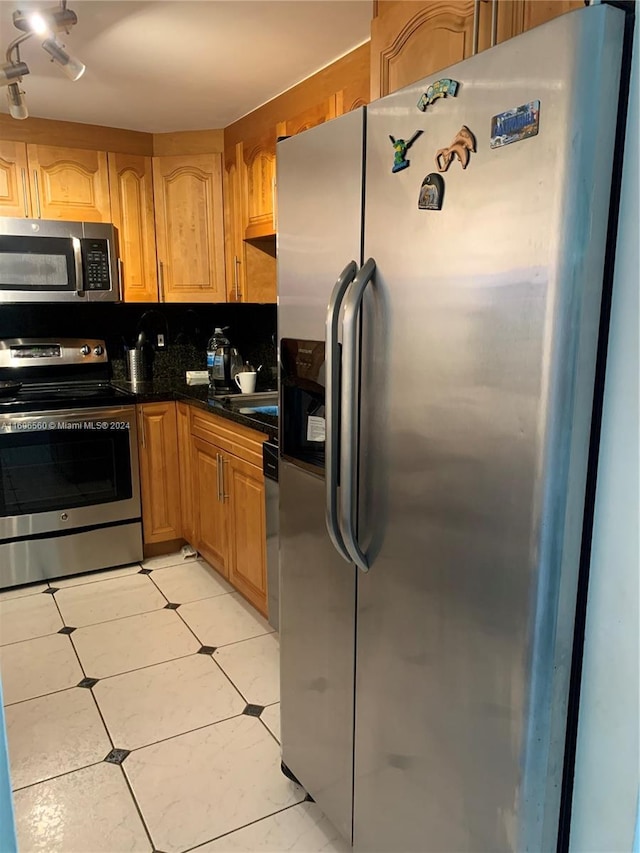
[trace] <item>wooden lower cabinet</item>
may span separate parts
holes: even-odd
[[[149,544],[178,539],[182,537],[180,494],[180,480],[176,415],[176,403],[169,402],[142,404],[137,406],[143,533],[144,544]]]
[[[137,405],[144,544],[148,545],[185,539],[255,607],[267,616],[265,485],[261,466],[263,435],[193,407],[187,403],[170,401]]]
[[[194,531],[194,547],[252,604],[262,613],[267,615],[265,494],[264,477],[260,465],[264,435],[195,409],[191,412],[191,424]]]
[[[260,611],[266,615],[267,609],[266,548],[265,493],[264,475],[261,469],[233,456],[229,456],[225,463],[228,467],[225,472],[225,482],[228,482],[230,525],[232,530],[229,581]]]
[[[187,403],[177,402],[176,407],[177,437],[178,447],[180,495],[182,523],[182,535],[191,544],[194,540],[193,493],[192,470],[192,453],[190,427],[191,423],[190,413],[192,409]]]
[[[224,456],[218,447],[192,435],[192,456],[194,519],[194,546],[225,578],[229,578],[229,541],[230,537],[228,504],[224,497],[223,480]]]

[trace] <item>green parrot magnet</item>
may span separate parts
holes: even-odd
[[[410,165],[410,161],[406,158],[406,154],[409,149],[417,139],[424,131],[418,129],[408,141],[401,139],[397,139],[391,135],[389,137],[394,149],[394,160],[392,168],[393,173],[398,172],[406,168]]]

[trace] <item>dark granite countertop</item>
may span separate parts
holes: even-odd
[[[278,437],[278,417],[263,412],[241,413],[222,401],[210,400],[208,385],[187,385],[183,379],[172,377],[160,377],[144,383],[136,383],[135,390],[131,383],[123,379],[113,379],[111,384],[132,394],[135,398],[136,403],[160,402],[174,400],[186,402],[201,409],[228,419],[249,428],[257,430],[268,435],[270,439]]]

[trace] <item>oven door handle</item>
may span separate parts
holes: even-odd
[[[4,433],[52,430],[64,429],[65,424],[80,422],[84,423],[93,422],[100,424],[99,428],[108,431],[112,429],[136,429],[135,405],[126,405],[98,408],[45,410],[37,412],[4,414],[0,416],[0,438]],[[108,422],[119,422],[121,426],[111,428],[103,425]]]
[[[84,296],[85,291],[82,262],[82,252],[80,239],[76,237],[71,237],[74,260],[74,264],[76,284],[76,291],[79,296]]]

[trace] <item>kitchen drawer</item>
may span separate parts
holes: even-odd
[[[191,420],[191,435],[214,444],[221,449],[261,468],[262,464],[262,445],[266,439],[266,435],[257,431],[201,411],[193,409]]]

